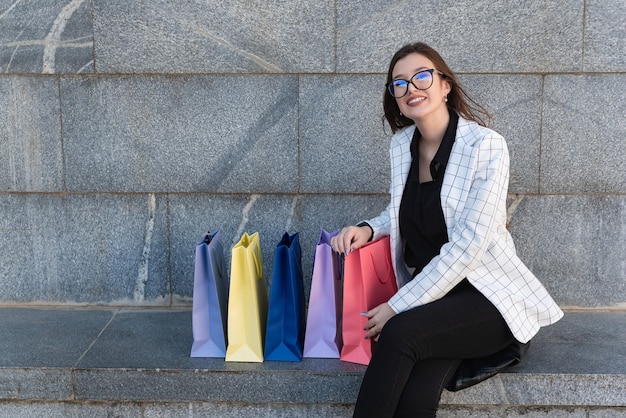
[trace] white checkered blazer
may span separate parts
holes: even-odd
[[[517,256],[511,236],[506,228],[506,203],[509,175],[509,156],[505,141],[498,133],[459,117],[455,140],[442,183],[441,200],[449,241],[443,245],[439,254],[412,280],[403,258],[404,244],[400,235],[398,213],[405,184],[411,164],[410,146],[415,126],[406,127],[393,136],[390,147],[391,169],[390,204],[379,216],[367,221],[374,229],[374,239],[384,235],[390,235],[391,254],[399,289],[388,303],[398,313],[440,299],[465,278],[492,302],[501,313],[516,339],[523,343],[529,341],[541,327],[557,322],[564,314],[542,285]]]

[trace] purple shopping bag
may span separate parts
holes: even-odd
[[[340,256],[331,249],[330,240],[338,231],[331,233],[323,230],[317,243],[314,256],[311,289],[308,308],[303,357],[318,358],[339,358],[342,346],[341,327],[342,297],[341,266]]]
[[[192,312],[192,320],[193,342],[191,352],[191,357],[225,357],[227,342],[226,326],[227,322],[227,309],[229,286],[228,277],[219,230],[212,235],[209,231],[196,247]]]

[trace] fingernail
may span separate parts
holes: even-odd
[[[367,316],[368,313],[366,312],[360,312],[360,315],[363,316]]]

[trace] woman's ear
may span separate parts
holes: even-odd
[[[445,83],[444,87],[444,91],[447,96],[451,91],[451,86],[450,82],[446,79],[444,79],[443,82]]]

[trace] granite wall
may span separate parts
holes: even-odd
[[[0,8],[0,304],[82,304],[171,306],[188,305],[192,296],[194,247],[206,230],[221,230],[227,249],[245,232],[260,232],[266,274],[270,277],[274,247],[285,231],[300,231],[307,293],[314,246],[321,229],[333,230],[377,214],[386,206],[389,175],[388,153],[389,130],[382,125],[381,99],[387,63],[395,49],[408,42],[423,40],[439,50],[472,95],[495,115],[494,128],[506,137],[511,152],[510,223],[519,253],[562,305],[593,308],[626,307],[626,97],[626,4],[621,0],[474,0],[379,1],[347,0],[174,0],[4,0]]]

